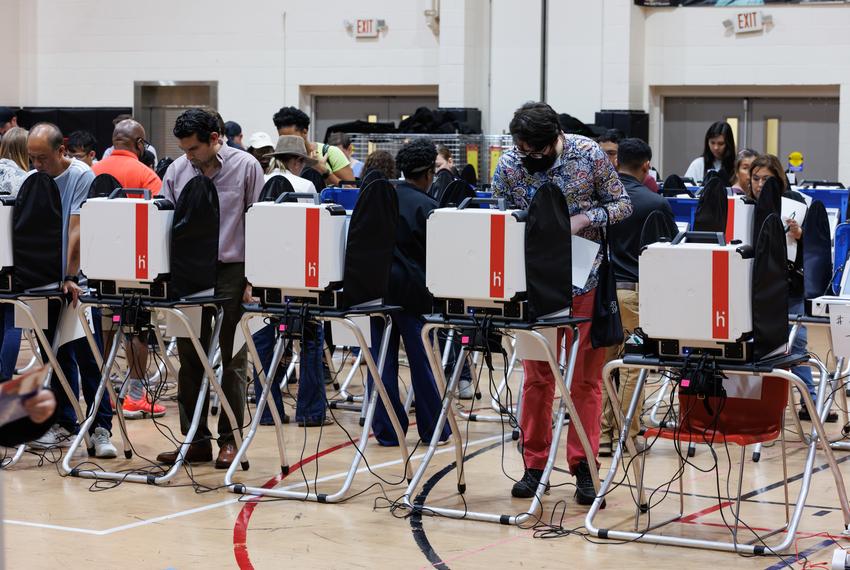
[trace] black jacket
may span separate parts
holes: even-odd
[[[391,305],[397,305],[414,314],[427,314],[432,312],[432,298],[425,285],[426,245],[426,220],[431,211],[438,207],[437,202],[425,193],[407,182],[401,180],[396,187],[399,206],[399,220],[397,230],[397,240],[393,255],[390,280],[386,302]]]
[[[648,216],[655,210],[660,210],[669,216],[671,222],[675,223],[671,207],[666,199],[660,195],[652,191],[635,178],[629,175],[620,173],[620,179],[632,203],[633,212],[628,218],[614,225],[610,225],[608,239],[611,261],[617,282],[638,283],[638,258],[641,246],[641,235],[644,224]]]

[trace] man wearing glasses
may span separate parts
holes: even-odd
[[[557,113],[548,104],[529,102],[516,111],[509,127],[516,146],[501,156],[491,184],[495,196],[504,196],[515,208],[527,208],[537,188],[548,182],[556,184],[564,193],[571,217],[572,234],[600,243],[606,223],[615,224],[632,214],[631,202],[611,162],[596,142],[585,137],[562,133]],[[567,458],[570,471],[576,478],[576,499],[579,504],[591,505],[596,494],[587,461],[594,460],[599,446],[601,403],[601,371],[605,356],[605,348],[593,348],[590,341],[590,322],[579,325],[579,349],[570,392],[594,453],[593,459],[586,457],[575,430],[570,428],[567,439]],[[529,498],[534,495],[547,460],[552,436],[551,426],[555,384],[548,362],[525,360],[521,423],[525,474],[512,488],[513,497]],[[592,317],[599,268],[603,255],[600,250],[584,288],[573,287],[573,316]]]
[[[162,183],[156,173],[141,162],[141,158],[146,149],[145,131],[142,125],[133,119],[126,119],[116,123],[112,137],[113,151],[106,157],[92,166],[95,175],[108,174],[116,178],[123,188],[148,189],[153,196],[159,193]],[[163,405],[151,401],[144,387],[147,375],[148,345],[144,338],[134,337],[130,349],[132,365],[128,379],[128,390],[122,404],[123,416],[128,419],[139,419],[152,416],[159,417],[164,416],[166,411]]]

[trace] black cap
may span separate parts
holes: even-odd
[[[225,135],[230,138],[240,135],[242,133],[242,129],[240,125],[233,121],[227,121],[225,124]]]
[[[13,107],[0,107],[0,125],[10,122],[16,115],[18,109]]]

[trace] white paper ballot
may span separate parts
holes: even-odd
[[[806,204],[784,197],[781,200],[781,217],[783,224],[787,226],[788,219],[794,219],[798,224],[802,225],[808,208]],[[797,240],[790,235],[790,233],[786,233],[786,240],[788,260],[793,261],[796,259],[797,251]]]
[[[59,319],[58,329],[59,341],[58,346],[62,346],[74,340],[85,337],[85,333],[76,308],[67,304],[62,307]],[[91,308],[86,308],[85,315],[90,330],[94,330],[92,322]]]
[[[351,347],[359,347],[355,334],[346,326],[332,320],[331,325],[331,331],[333,339],[335,345]],[[351,319],[358,327],[363,335],[368,346],[371,347],[371,330],[370,317],[366,316],[351,317]]]
[[[236,327],[234,338],[232,356],[235,356],[246,343],[246,341],[241,324]],[[265,319],[261,318],[253,318],[248,321],[248,327],[251,335],[253,335],[266,326]]]
[[[547,354],[545,349],[541,346],[539,341],[527,334],[517,331],[515,349],[518,359],[523,360],[547,361]],[[557,328],[547,328],[537,329],[546,339],[554,355],[559,354],[557,344]]]
[[[836,358],[846,358],[850,357],[850,305],[842,304],[829,304],[830,331],[832,340],[832,348]]]
[[[572,283],[574,287],[583,288],[586,284],[595,260],[598,254],[600,247],[598,243],[573,235],[572,238]]]

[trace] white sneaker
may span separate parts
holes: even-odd
[[[467,380],[461,379],[458,384],[458,398],[465,400],[469,400],[473,399],[475,394],[473,386],[471,381]]]
[[[90,439],[95,451],[95,457],[100,458],[113,458],[117,457],[117,449],[110,441],[110,434],[104,427],[96,427]]]
[[[69,447],[73,434],[58,424],[54,424],[42,437],[29,443],[29,447],[35,449],[45,449],[61,447]]]

